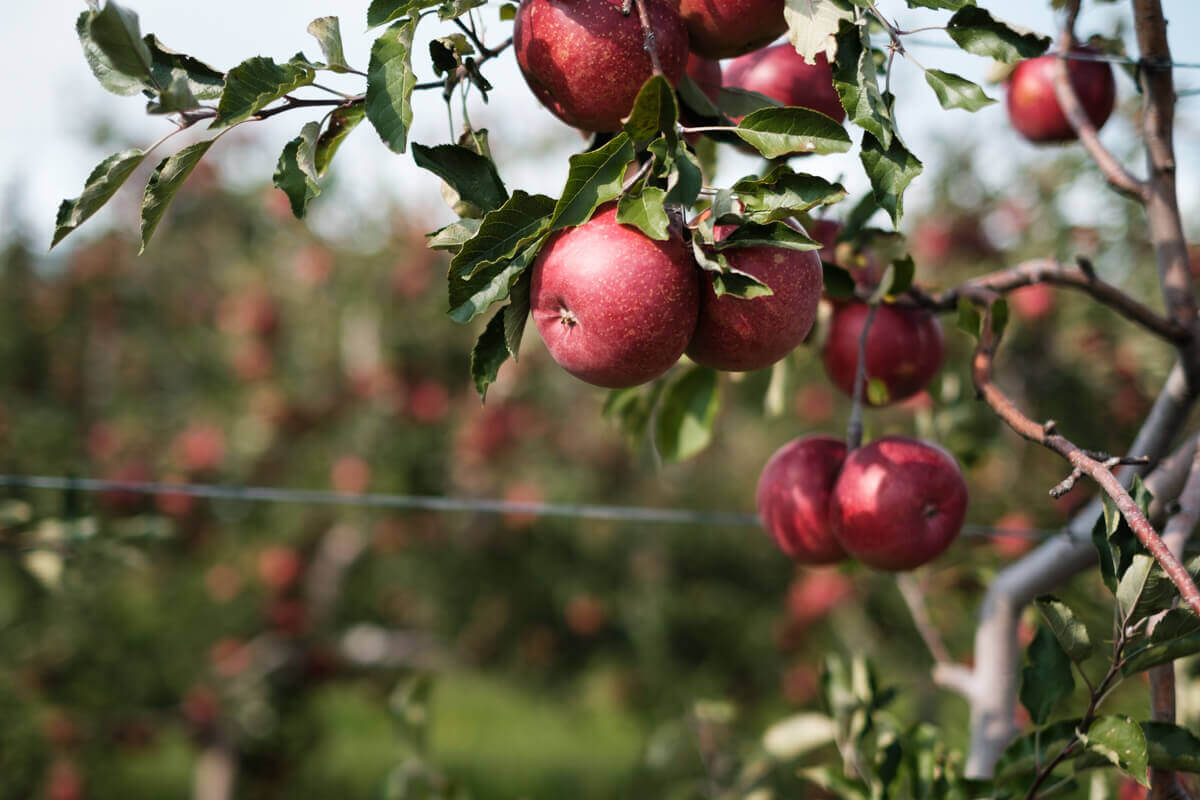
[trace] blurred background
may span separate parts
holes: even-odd
[[[830,653],[865,653],[886,666],[880,677],[900,689],[897,717],[941,724],[950,747],[963,744],[966,705],[929,684],[930,661],[890,577],[857,568],[797,570],[756,527],[635,524],[528,516],[416,512],[127,494],[0,489],[0,798],[177,798],[236,773],[237,798],[478,798],[741,797],[745,765],[762,758],[761,732],[774,722],[818,705],[820,663]],[[424,247],[424,234],[447,221],[435,181],[385,150],[366,126],[348,142],[307,225],[268,182],[278,150],[302,123],[288,115],[226,137],[188,181],[145,255],[136,256],[140,178],[69,242],[46,254],[53,211],[104,154],[157,139],[165,123],[143,118],[139,101],[108,96],[92,81],[71,34],[77,6],[55,2],[19,7],[4,44],[38,66],[5,86],[33,115],[1,130],[4,195],[0,257],[0,474],[35,474],[407,494],[751,512],[757,473],[772,451],[798,434],[844,431],[850,403],[829,384],[815,355],[823,328],[778,371],[725,377],[715,443],[687,464],[661,466],[648,445],[602,415],[606,394],[560,372],[532,332],[481,406],[466,369],[475,332],[445,317],[444,260]],[[941,286],[1033,256],[1089,256],[1106,279],[1158,304],[1141,212],[1109,194],[1077,147],[1036,151],[1007,129],[1000,105],[976,115],[937,111],[923,85],[902,128],[925,163],[903,224],[923,283]],[[1076,442],[1122,452],[1172,360],[1164,346],[1079,295],[1034,288],[1016,292],[998,379],[1033,417],[1058,419]],[[1055,502],[1045,492],[1066,474],[1057,456],[1017,441],[974,399],[965,358],[973,343],[945,319],[948,361],[929,391],[895,409],[867,412],[868,437],[899,432],[939,441],[962,462],[972,491],[968,522],[1020,531],[1055,529],[1091,493],[1086,484]],[[202,11],[159,1],[136,4],[145,30],[222,68],[258,51],[281,57],[305,46],[304,25],[320,13],[340,12],[351,64],[366,63],[365,4],[288,3],[287,11],[210,2]],[[500,60],[493,99],[471,116],[488,127],[508,184],[557,194],[568,154],[586,143],[533,104],[510,59]],[[991,574],[1034,544],[1024,536],[971,535],[915,577],[955,658],[969,660],[976,604]],[[1196,208],[1195,101],[1181,100],[1179,135],[1185,208]],[[1123,118],[1109,123],[1105,139],[1137,168],[1132,82],[1120,79]],[[414,139],[433,144],[449,137],[437,93],[424,95]],[[1064,593],[1102,627],[1109,610],[1089,578]],[[800,796],[794,762],[768,759],[766,779],[779,796]],[[862,191],[855,162],[811,158],[802,165]],[[946,52],[933,49],[921,61],[979,78],[987,65]],[[1106,4],[1086,15],[1080,32],[1119,33],[1119,12]],[[1049,12],[1024,1],[1002,9],[1007,18],[1049,31]],[[762,162],[722,149],[720,181],[758,169]],[[1177,34],[1200,21],[1190,2],[1165,3]],[[1200,48],[1183,36],[1175,57],[1200,60]],[[1200,71],[1180,71],[1180,87],[1200,86]],[[1200,709],[1187,682],[1180,688],[1184,709]],[[1117,703],[1145,704],[1136,686]]]

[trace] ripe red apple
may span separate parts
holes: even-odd
[[[1050,286],[1043,283],[1037,283],[1016,290],[1008,295],[1008,304],[1014,315],[1023,320],[1033,322],[1043,319],[1052,314],[1056,305],[1055,290]]]
[[[257,571],[260,579],[267,587],[276,592],[283,592],[297,582],[303,570],[303,561],[295,549],[287,546],[270,546],[259,552],[257,559]]]
[[[850,578],[835,569],[822,569],[818,570],[804,570],[790,585],[787,597],[787,607],[790,620],[801,627],[806,627],[823,618],[852,598],[855,592],[854,585]]]
[[[209,424],[195,424],[187,428],[176,437],[174,444],[175,457],[178,463],[188,472],[207,472],[219,466],[225,455],[225,441],[223,432],[219,427]]]
[[[839,122],[844,120],[845,112],[833,83],[831,68],[824,54],[817,55],[815,64],[808,64],[791,44],[783,43],[752,52],[735,59],[724,69],[724,85],[756,92],[771,98],[786,106],[799,106],[818,111]]]
[[[903,400],[921,391],[936,373],[942,364],[944,349],[942,330],[937,318],[926,310],[888,305],[879,305],[866,341],[866,372],[868,380],[875,379],[882,381],[887,390],[887,404]],[[859,339],[870,307],[863,303],[838,303],[835,307],[827,340],[822,353],[825,370],[831,381],[846,394],[852,396],[858,359]]]
[[[1027,139],[1036,143],[1054,143],[1074,140],[1078,137],[1063,112],[1054,92],[1054,74],[1058,56],[1047,55],[1021,62],[1008,78],[1007,108],[1010,121],[1014,128]],[[1105,62],[1069,59],[1067,65],[1069,80],[1089,120],[1098,128],[1102,127],[1112,111],[1115,103],[1115,83],[1111,65]],[[1071,53],[1095,55],[1097,51],[1084,47],[1077,47]]]
[[[1015,510],[1005,513],[993,523],[993,528],[1002,531],[1012,531],[1012,533],[996,533],[989,537],[993,548],[999,556],[1012,560],[1017,559],[1034,548],[1037,542],[1027,534],[1036,529],[1036,523],[1032,516],[1025,511]]]
[[[679,9],[687,25],[689,45],[693,52],[710,59],[730,58],[757,50],[772,42],[787,30],[787,22],[784,16],[784,0],[680,0]]]
[[[635,228],[616,223],[616,204],[608,204],[582,226],[553,234],[533,263],[530,300],[533,319],[552,357],[564,369],[587,383],[612,388],[631,387],[660,376],[680,358],[696,327],[700,290],[697,265],[677,232],[664,242],[654,241]]]
[[[968,496],[967,488],[958,464],[950,454],[936,445],[903,436],[885,436],[852,452],[847,456],[832,492],[829,515],[832,531],[846,552],[871,567],[886,570],[909,570],[928,562],[944,552],[958,535],[964,520]]]
[[[719,93],[722,86],[722,68],[718,61],[693,54],[689,54],[686,65],[686,72],[714,105],[718,102]]]
[[[804,340],[815,320],[823,287],[823,275],[820,258],[816,251],[798,251],[779,247],[756,246],[723,250],[731,266],[760,280],[772,289],[773,295],[742,299],[732,295],[716,296],[711,274],[705,274],[698,321],[686,353],[696,363],[728,371],[747,371],[766,367],[780,360]],[[716,239],[720,241],[733,232],[734,226],[716,226]]]
[[[652,63],[643,46],[643,33],[638,13],[622,14],[622,0],[521,0],[514,23],[513,42],[518,65],[533,93],[550,111],[568,124],[589,131],[616,131],[622,129],[621,119],[628,115],[639,89],[653,74]],[[664,74],[672,84],[677,84],[684,72],[688,51],[687,27],[672,0],[645,0],[658,54]]]
[[[793,559],[806,564],[830,564],[846,558],[844,550],[834,537],[829,523],[828,510],[832,491],[846,455],[846,444],[839,439],[829,436],[813,435],[796,439],[783,446],[771,456],[760,475],[756,492],[756,503],[760,520],[782,550]]]

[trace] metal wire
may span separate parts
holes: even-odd
[[[331,491],[195,484],[181,484],[64,477],[20,475],[0,475],[0,487],[89,492],[124,492],[148,495],[178,495],[245,502],[320,505],[429,511],[447,513],[521,514],[536,516],[659,524],[699,525],[721,527],[759,527],[758,516],[749,513],[584,504],[568,504],[476,498],[459,498],[417,495],[373,494],[348,494]],[[1001,536],[1040,540],[1059,534],[1060,530],[1014,530],[975,525],[964,525],[961,535],[984,537]]]
[[[1059,58],[1082,61],[1103,62],[1135,66],[1142,63],[1141,59],[1123,56],[1100,53],[1072,52],[1064,54],[1051,51],[1045,54]],[[928,40],[904,39],[904,46],[960,50],[959,46],[951,42],[941,42]],[[1144,63],[1183,69],[1200,69],[1200,62],[1164,62],[1148,61]]]

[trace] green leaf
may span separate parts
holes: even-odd
[[[1076,732],[1081,720],[1077,718],[1059,721],[1017,737],[1004,751],[995,766],[995,783],[997,787],[1020,787],[1022,793],[1041,766],[1076,739]],[[1074,758],[1081,754],[1082,750],[1076,749],[1066,758]]]
[[[788,40],[809,64],[815,63],[815,57],[822,53],[828,54],[835,45],[835,36],[842,20],[853,20],[853,13],[832,0],[785,0],[784,16],[788,26]]]
[[[515,19],[517,11],[517,6],[512,3],[504,3],[499,10],[499,17],[501,21],[511,21]]]
[[[289,200],[293,214],[298,218],[304,218],[307,208],[308,202],[320,194],[321,188],[317,180],[316,155],[316,147],[320,124],[313,120],[302,127],[300,135],[286,144],[279,158],[273,178],[275,186],[284,191]]]
[[[684,107],[700,118],[707,120],[720,119],[721,112],[700,86],[689,76],[685,73],[676,87],[679,99]]]
[[[964,51],[1008,63],[1043,55],[1051,43],[1051,39],[1032,32],[1014,28],[999,20],[994,19],[987,10],[971,5],[959,9],[947,23],[947,33]]]
[[[143,80],[128,75],[118,70],[109,58],[91,38],[89,27],[94,12],[86,11],[80,14],[76,22],[76,32],[86,60],[93,74],[105,89],[117,95],[128,96],[136,94],[146,88]]]
[[[675,204],[689,207],[694,204],[703,186],[703,173],[699,162],[694,153],[681,141],[676,141],[674,148],[670,147],[665,138],[658,138],[646,148],[655,158],[654,175],[667,178],[667,193],[665,201],[668,205]]]
[[[975,0],[905,0],[909,8],[924,8],[938,10],[949,10],[956,11],[964,6],[975,5]]]
[[[1009,319],[1009,307],[1006,298],[1002,297],[998,297],[991,303],[990,310],[992,333],[998,339],[1002,336]]]
[[[387,24],[413,12],[437,5],[441,0],[372,0],[368,8],[367,17],[368,27],[372,28]]]
[[[549,230],[553,231],[582,224],[589,219],[599,205],[615,198],[620,194],[626,168],[636,155],[629,135],[623,132],[598,149],[571,156],[569,160],[569,172],[562,194],[553,212]]]
[[[430,241],[426,244],[430,249],[446,251],[457,253],[465,243],[475,235],[482,223],[482,219],[472,218],[463,218],[442,228],[431,234],[426,234]]]
[[[315,161],[318,177],[324,177],[333,159],[345,138],[361,123],[365,116],[365,108],[361,103],[346,107],[338,107],[331,114],[325,130],[318,138],[315,157]]]
[[[1076,663],[1081,663],[1093,653],[1093,646],[1087,628],[1064,602],[1053,596],[1047,595],[1036,598],[1036,604],[1039,611],[1068,657]]]
[[[168,48],[164,45],[152,34],[147,34],[143,40],[151,53],[152,63],[151,70],[157,83],[162,86],[167,86],[182,73],[186,78],[191,94],[199,100],[215,100],[220,98],[223,90],[225,79],[224,73],[193,57]]]
[[[109,0],[100,11],[91,13],[87,26],[89,39],[104,55],[108,64],[115,70],[127,76],[155,85],[155,80],[151,71],[152,59],[149,49],[142,38],[137,14]]]
[[[145,191],[141,214],[141,251],[143,252],[153,235],[170,203],[190,174],[211,146],[214,140],[205,140],[186,147],[161,161],[152,173]]]
[[[330,70],[341,73],[352,69],[345,59],[339,21],[336,16],[328,16],[315,19],[308,25],[307,32],[316,38]]]
[[[1138,603],[1156,562],[1151,556],[1144,554],[1134,554],[1128,567],[1120,577],[1116,591],[1117,611],[1122,626],[1127,626],[1137,621],[1131,617]]]
[[[1083,739],[1086,749],[1101,756],[1144,786],[1149,787],[1147,742],[1141,727],[1137,722],[1126,716],[1111,715],[1098,718],[1092,723]]]
[[[835,204],[845,198],[847,192],[841,184],[830,182],[821,177],[794,172],[788,165],[778,165],[766,177],[748,176],[735,183],[732,188],[744,206],[744,216],[751,221],[764,223],[796,216],[818,206]]]
[[[368,69],[365,113],[385,144],[395,152],[403,153],[406,149],[408,131],[412,121],[411,95],[417,79],[412,67],[412,43],[417,24],[415,19],[395,23],[373,42]]]
[[[898,136],[893,136],[890,148],[883,148],[878,139],[869,132],[864,132],[860,157],[870,182],[874,198],[889,215],[894,225],[898,225],[903,212],[903,193],[907,187],[923,170],[921,162],[909,152]]]
[[[491,319],[473,347],[470,359],[470,371],[481,400],[486,400],[486,393],[490,384],[496,381],[500,367],[510,357],[504,334],[504,309],[500,309]]]
[[[439,176],[457,192],[464,201],[473,204],[486,213],[502,206],[508,198],[508,194],[492,160],[460,145],[444,144],[430,148],[415,142],[412,147],[414,160],[417,165]]]
[[[669,384],[664,393],[655,426],[655,439],[659,453],[665,461],[682,461],[698,453],[709,445],[720,404],[718,377],[716,371],[708,367],[692,366]]]
[[[315,78],[315,72],[308,66],[291,62],[277,64],[271,59],[259,56],[247,60],[230,70],[218,105],[218,114],[211,127],[215,129],[222,128],[247,120],[273,102],[298,88],[312,83]]]
[[[736,248],[766,246],[806,252],[820,249],[821,245],[802,232],[780,221],[763,224],[747,222],[738,226],[727,236],[715,245],[717,250]]]
[[[457,18],[471,10],[485,4],[488,0],[448,0],[440,4],[438,11],[439,20],[444,21]]]
[[[1172,662],[1178,659],[1200,652],[1200,633],[1164,641],[1149,641],[1136,648],[1126,656],[1121,671],[1123,675],[1127,676]]]
[[[960,296],[957,307],[956,327],[973,338],[978,339],[980,335],[982,324],[982,316],[978,308],[970,301]]]
[[[1185,728],[1168,722],[1145,721],[1140,723],[1146,740],[1149,764],[1156,769],[1200,773],[1200,739]]]
[[[468,279],[496,264],[509,260],[547,229],[549,216],[553,211],[556,201],[544,195],[530,195],[521,190],[517,190],[502,206],[485,215],[475,235],[463,245],[451,262],[449,273],[451,283]]]
[[[842,25],[837,35],[838,48],[834,72],[834,85],[850,121],[877,137],[885,150],[890,146],[895,124],[889,106],[879,89],[874,59],[866,24],[861,25],[847,23]]]
[[[63,201],[57,213],[55,230],[51,246],[54,246],[88,219],[106,203],[140,164],[146,155],[145,151],[134,148],[111,155],[94,168],[86,180],[84,189],[79,197]]]
[[[618,202],[617,223],[635,226],[651,239],[659,241],[669,240],[669,219],[665,209],[666,191],[658,187],[648,186],[639,192],[623,195]]]
[[[1039,626],[1034,638],[1027,650],[1027,659],[1021,670],[1020,701],[1027,710],[1035,724],[1041,725],[1045,723],[1058,700],[1070,694],[1075,689],[1070,660],[1050,629],[1044,626]]]
[[[847,270],[830,262],[822,261],[824,292],[834,299],[851,299],[855,294],[856,284],[854,279]]]
[[[513,286],[510,292],[510,303],[504,307],[504,329],[506,346],[514,360],[518,359],[519,350],[530,309],[530,295],[531,277],[529,272],[525,272]]]
[[[800,153],[837,153],[849,151],[851,144],[850,137],[842,126],[820,112],[796,107],[764,108],[745,116],[734,132],[768,159]]]
[[[1143,547],[1109,496],[1103,495],[1104,514],[1093,530],[1092,539],[1099,553],[1099,566],[1105,584],[1115,595],[1119,582],[1133,562],[1136,554],[1145,552]],[[1135,500],[1145,513],[1151,498],[1148,491],[1140,479],[1136,476],[1130,490]]]
[[[980,86],[955,74],[929,68],[925,73],[926,81],[934,91],[942,107],[946,109],[958,108],[973,112],[997,102],[992,98],[986,95]]]
[[[166,88],[159,93],[157,98],[148,102],[146,111],[151,114],[163,114],[190,110],[200,107],[200,102],[191,91],[191,84],[184,70],[179,70],[166,82]]]
[[[890,404],[890,393],[885,382],[881,379],[877,378],[871,378],[867,381],[866,388],[866,396],[869,403],[876,406],[884,406]]]
[[[641,87],[632,108],[624,129],[632,140],[636,149],[641,150],[660,135],[664,136],[670,146],[674,147],[677,138],[676,127],[679,112],[674,89],[663,75],[653,75]]]
[[[736,87],[721,87],[718,91],[717,110],[727,116],[735,119],[765,108],[777,108],[783,105],[778,101],[760,93]]]
[[[533,261],[545,241],[545,234],[531,236],[511,258],[493,262],[477,271],[467,281],[451,276],[449,280],[449,315],[457,322],[464,325],[483,312],[491,305],[507,298],[521,276]]]
[[[615,422],[619,428],[632,442],[636,442],[644,437],[665,383],[663,380],[656,380],[648,384],[625,389],[611,390],[606,398],[602,416]]]
[[[904,293],[911,288],[915,273],[915,264],[911,256],[907,256],[893,261],[890,266],[891,278],[886,290],[886,295],[894,297]]]

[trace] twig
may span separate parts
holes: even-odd
[[[858,357],[852,395],[852,408],[847,430],[847,447],[850,452],[856,449],[861,445],[863,433],[863,401],[867,381],[866,376],[866,361],[867,339],[877,308],[877,304],[871,303],[869,307],[858,342]]]
[[[643,46],[650,58],[654,75],[660,75],[664,74],[657,50],[654,33],[646,6],[645,0],[633,0],[633,5],[636,7],[643,32],[644,41]]]
[[[288,97],[283,105],[277,106],[263,110],[254,115],[251,119],[263,120],[279,114],[299,108],[320,107],[350,107],[364,102],[366,96],[358,95],[340,99],[298,99]]]
[[[1138,200],[1144,200],[1147,189],[1146,184],[1132,175],[1100,141],[1097,129],[1083,107],[1070,81],[1069,62],[1064,56],[1054,62],[1054,89],[1059,105],[1084,147],[1100,169],[1111,186],[1119,193]],[[1066,21],[1060,35],[1057,51],[1060,56],[1068,55],[1074,43],[1074,24],[1079,12],[1080,0],[1073,0],[1068,5]]]
[[[936,665],[952,665],[953,659],[929,615],[923,591],[911,574],[899,573],[894,577],[897,587],[908,608],[916,629],[932,655]]]
[[[413,90],[446,89],[448,80],[451,87],[469,76],[470,72],[465,66],[459,66],[455,71],[440,79],[415,84]],[[495,48],[481,48],[482,55],[475,63],[476,69],[503,52],[514,43],[511,36]]]

